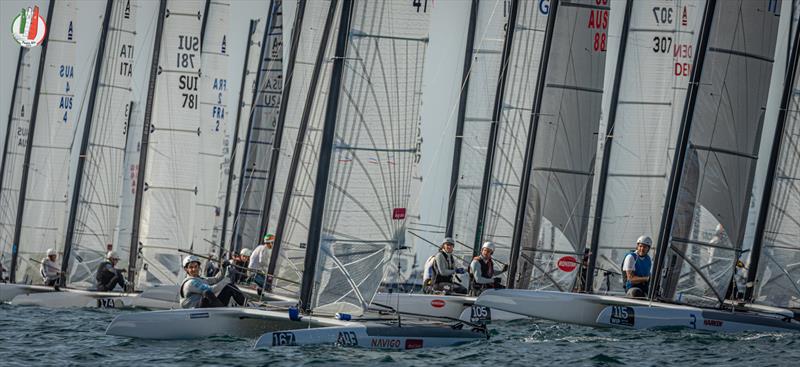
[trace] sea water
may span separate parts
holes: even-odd
[[[652,366],[800,366],[800,333],[748,333],[720,334],[693,332],[684,330],[664,331],[633,331],[614,329],[601,329],[542,321],[524,320],[491,324],[491,339],[455,347],[404,351],[379,351],[332,346],[285,347],[272,350],[252,350],[254,339],[222,337],[180,341],[141,340],[104,335],[105,329],[115,316],[123,312],[139,312],[130,310],[71,309],[51,309],[0,304],[0,366],[65,366],[69,365],[110,366],[168,366],[214,365],[227,366],[278,366],[317,365],[329,367],[344,365],[371,366],[393,365],[436,367],[455,366]]]

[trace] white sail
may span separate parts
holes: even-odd
[[[682,173],[674,221],[669,228],[670,238],[665,264],[666,278],[662,283],[661,297],[699,305],[719,305],[727,295],[742,245],[756,160],[759,154],[759,144],[776,44],[779,6],[770,6],[768,1],[742,1],[717,2],[714,14],[694,111],[690,117],[689,144]]]
[[[80,82],[75,79],[76,49],[77,36],[74,32],[74,20],[76,16],[76,1],[57,1],[54,6],[51,24],[47,25],[48,39],[44,70],[41,76],[42,81],[33,137],[28,137],[32,146],[24,202],[22,207],[23,213],[18,249],[16,280],[22,282],[40,279],[39,264],[30,259],[38,261],[43,258],[47,249],[52,248],[58,251],[62,249],[66,220],[70,159],[70,154],[81,103],[74,98]]]
[[[218,253],[221,239],[219,231],[214,228],[220,223],[224,204],[224,188],[227,183],[223,158],[223,142],[233,110],[228,105],[229,94],[228,63],[229,57],[228,34],[230,11],[230,0],[216,0],[209,3],[202,41],[202,49],[200,54],[201,70],[199,98],[200,102],[200,146],[198,170],[198,186],[193,236],[194,250],[201,252],[206,248],[211,253]]]
[[[310,305],[316,312],[325,313],[343,312],[361,313],[372,300],[384,276],[391,251],[402,246],[405,239],[406,209],[410,201],[409,193],[415,159],[423,70],[426,52],[430,10],[409,3],[392,1],[353,1],[350,27],[348,37],[336,117],[333,145],[321,149],[332,149],[322,220],[321,231],[313,292]]]
[[[589,202],[594,166],[604,81],[609,9],[607,1],[583,0],[559,3],[557,9],[541,101],[534,142],[532,168],[528,190],[521,240],[523,264],[520,268],[521,287],[571,291],[577,272],[559,272],[558,261],[564,256],[576,257],[582,253],[587,232]]]
[[[791,83],[784,125],[780,142],[769,142],[780,145],[776,166],[763,235],[762,245],[755,285],[754,301],[761,304],[789,308],[800,308],[800,74],[797,69],[797,60],[794,65],[787,65],[787,73],[794,68],[795,72],[794,79]],[[787,57],[793,52],[797,54],[798,50],[792,50],[800,18],[796,12],[792,19],[788,40]],[[794,0],[795,11],[800,11],[800,2]]]
[[[247,120],[248,129],[243,146],[243,164],[240,176],[238,202],[234,225],[234,238],[232,244],[237,249],[244,247],[253,249],[260,243],[259,235],[266,231],[261,226],[264,209],[267,182],[270,176],[270,159],[273,153],[273,145],[278,116],[281,105],[281,98],[283,86],[283,31],[282,0],[273,0],[266,21],[266,32],[262,46],[258,74],[256,78],[256,86],[254,102]]]
[[[8,271],[11,267],[12,252],[12,245],[16,222],[19,196],[25,151],[28,141],[28,135],[34,93],[41,51],[41,47],[31,48],[19,47],[20,56],[17,67],[16,83],[13,87],[13,105],[11,106],[10,119],[6,124],[6,138],[0,162],[0,265]],[[40,16],[46,15],[40,12]]]
[[[129,118],[134,57],[135,17],[136,6],[131,6],[130,1],[113,2],[104,54],[100,64],[93,67],[100,69],[91,121],[86,121],[89,125],[88,141],[86,147],[83,172],[78,179],[81,180],[80,191],[76,193],[78,202],[74,216],[74,226],[70,248],[69,265],[67,271],[69,285],[88,288],[94,284],[94,276],[98,265],[105,257],[106,252],[112,248],[123,257],[119,266],[127,266],[129,247],[127,242],[115,243],[115,235],[119,214],[119,201],[123,187],[123,177],[128,174],[123,164],[125,152]]]
[[[467,93],[462,135],[460,159],[458,163],[458,181],[454,192],[449,194],[455,195],[455,205],[452,213],[447,213],[453,216],[453,238],[458,242],[454,249],[454,254],[460,261],[459,267],[467,267],[473,256],[473,249],[476,237],[481,190],[492,118],[493,118],[495,97],[501,69],[502,57],[510,3],[496,0],[474,2],[477,12],[473,45],[468,45],[472,50],[471,64],[467,89],[462,88],[462,93]]]
[[[139,221],[138,245],[141,255],[138,261],[136,287],[141,288],[158,284],[176,284],[182,276],[181,255],[178,249],[193,250],[193,224],[197,195],[199,154],[201,138],[199,89],[200,79],[200,43],[204,1],[178,1],[168,0],[160,46],[160,58],[157,66],[158,72],[152,97],[152,110],[143,179],[139,184],[143,185],[140,217],[133,219]]]
[[[615,104],[616,112],[614,120],[604,122],[612,125],[608,161],[608,170],[606,179],[605,198],[600,218],[601,222],[598,244],[596,267],[615,273],[619,272],[624,254],[636,248],[634,243],[641,234],[654,239],[651,257],[657,252],[658,238],[677,135],[683,116],[686,94],[694,59],[705,2],[680,0],[647,0],[632,2],[631,14],[624,59],[620,76],[618,100],[609,102]],[[594,280],[594,289],[598,291],[623,292],[621,278],[615,277],[606,282],[606,278],[599,276]],[[617,64],[606,66],[607,73],[613,73]]]
[[[331,0],[311,1],[306,3],[296,58],[292,75],[292,87],[285,105],[286,115],[282,142],[276,175],[270,218],[270,223],[274,223],[276,234],[280,242],[280,248],[274,265],[276,278],[273,282],[273,292],[297,296],[303,271],[308,231],[320,145],[320,135],[326,108],[326,97],[335,42],[337,12],[335,8],[331,10]],[[324,42],[325,48],[316,87],[311,91],[313,75],[320,47]],[[298,138],[306,103],[311,103],[308,113],[307,130],[298,148]],[[292,187],[287,187],[290,167],[294,160],[298,166]],[[284,225],[279,226],[279,215],[286,199],[286,216]],[[332,30],[328,38],[324,39],[326,21],[330,16]],[[291,193],[287,199],[284,198],[286,191]],[[295,149],[299,149],[299,155],[295,156]],[[336,14],[328,14],[333,10]]]
[[[507,65],[508,71],[497,129],[497,140],[492,165],[485,219],[482,231],[482,241],[494,241],[496,245],[494,257],[504,263],[509,261],[513,230],[519,200],[520,186],[522,182],[522,170],[529,132],[532,121],[532,114],[543,49],[549,9],[545,4],[527,1],[520,1],[511,49]]]
[[[228,207],[227,212],[223,213],[224,228],[223,243],[229,248],[234,248],[234,231],[239,210],[237,206],[241,181],[242,165],[244,160],[249,118],[252,112],[252,101],[256,88],[256,80],[261,58],[262,41],[266,24],[265,19],[259,19],[253,31],[248,37],[247,47],[249,48],[247,59],[245,63],[242,84],[242,92],[236,118],[238,122],[238,131],[233,131],[234,124],[229,131],[230,150],[225,159],[225,163],[230,182],[230,187],[226,189],[227,202],[223,208]]]

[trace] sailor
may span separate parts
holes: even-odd
[[[439,250],[433,257],[426,262],[425,276],[426,280],[426,291],[431,292],[436,291],[448,294],[452,293],[467,294],[467,289],[460,285],[457,279],[454,279],[457,274],[465,274],[465,269],[456,267],[453,252],[455,240],[447,236],[443,241]]]
[[[46,257],[41,260],[40,267],[40,273],[43,279],[43,284],[46,286],[58,286],[60,282],[59,282],[61,273],[60,266],[56,262],[57,256],[57,252],[51,248],[46,250]]]
[[[190,308],[225,307],[230,303],[231,297],[239,307],[245,303],[245,297],[237,287],[226,280],[225,276],[230,263],[227,260],[222,263],[222,270],[214,278],[206,278],[200,277],[200,259],[193,255],[183,258],[183,267],[187,274],[187,278],[182,283],[179,291],[181,308]],[[216,287],[218,291],[214,291]]]
[[[126,283],[123,274],[125,270],[114,268],[120,259],[116,252],[112,251],[109,251],[106,256],[106,260],[100,263],[97,269],[95,276],[98,291],[113,291],[118,284],[123,292],[126,287]]]
[[[490,241],[486,241],[481,247],[480,256],[474,257],[469,269],[470,275],[470,294],[477,297],[483,290],[492,288],[497,289],[501,289],[506,288],[500,282],[500,278],[496,276],[508,270],[508,264],[504,265],[500,271],[496,271],[494,267],[494,262],[492,256],[496,245]]]
[[[205,267],[204,271],[205,277],[213,277],[218,273],[220,269],[219,268],[215,262],[211,260],[208,260],[205,265]],[[208,256],[209,259],[213,259],[214,255],[213,253],[209,253]]]
[[[622,268],[623,272],[623,278],[626,296],[631,297],[644,297],[648,294],[649,287],[652,263],[648,253],[652,245],[652,241],[650,237],[642,235],[638,238],[636,250],[628,253],[624,259]]]
[[[259,287],[264,288],[265,286],[265,271],[269,261],[275,238],[274,233],[267,233],[263,238],[262,244],[256,247],[252,252],[249,259],[248,268],[253,269],[257,271],[253,278],[253,279]]]
[[[232,259],[232,266],[229,270],[231,274],[231,279],[233,283],[237,283],[244,282],[248,279],[246,270],[249,265],[250,257],[253,251],[248,248],[242,248],[238,256],[234,256]]]

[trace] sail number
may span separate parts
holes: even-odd
[[[272,336],[272,346],[286,346],[295,345],[295,337],[294,333],[290,332],[274,332]]]
[[[593,9],[590,13],[587,28],[597,30],[593,35],[593,51],[605,52],[607,44],[607,34],[609,14],[609,10],[605,9]],[[602,6],[608,5],[608,0],[595,0],[596,4]]]
[[[355,332],[351,331],[345,332],[339,332],[337,338],[336,344],[340,346],[358,346],[358,340]]]
[[[412,7],[416,7],[417,12],[421,12],[420,11],[421,8],[423,12],[427,12],[427,8],[428,0],[412,0]]]
[[[663,7],[653,7],[653,13],[657,24],[673,24],[673,8]]]
[[[657,53],[666,53],[670,51],[672,44],[672,37],[656,37],[652,38],[654,42],[653,51]]]

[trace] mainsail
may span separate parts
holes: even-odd
[[[243,160],[239,182],[237,204],[235,210],[232,246],[235,250],[244,247],[253,248],[260,243],[259,235],[265,230],[261,228],[264,212],[265,191],[268,178],[273,173],[269,172],[274,135],[281,103],[283,83],[283,31],[282,0],[273,0],[271,4],[261,48],[261,55],[258,72],[255,81],[256,88],[249,116],[249,122],[244,143]]]
[[[297,296],[303,272],[309,221],[311,216],[311,201],[314,191],[321,137],[320,133],[326,108],[325,98],[332,65],[334,36],[336,32],[335,17],[340,8],[338,0],[310,1],[305,4],[303,17],[292,75],[292,87],[286,104],[286,114],[279,163],[276,173],[276,180],[270,212],[277,236],[269,264],[268,273],[276,276],[272,283],[274,292]]]
[[[679,127],[682,119],[689,78],[704,8],[704,2],[680,0],[646,0],[630,2],[628,29],[620,49],[622,58],[606,70],[621,70],[616,77],[610,111],[605,122],[606,132],[602,165],[600,171],[597,208],[594,215],[595,224],[592,240],[592,251],[596,262],[589,264],[606,276],[594,278],[593,289],[608,292],[623,292],[619,274],[623,256],[634,248],[636,239],[642,235],[654,237],[659,233],[669,174]],[[654,240],[651,257],[659,246]]]
[[[221,241],[221,247],[234,248],[233,235],[233,230],[237,216],[236,204],[238,199],[238,193],[245,141],[249,125],[249,118],[252,108],[252,101],[255,91],[256,78],[260,66],[262,37],[264,33],[265,22],[251,19],[239,94],[239,102],[237,106],[238,113],[233,128],[228,131],[228,151],[225,156],[224,168],[227,181],[224,188],[225,196],[222,214],[220,231]]]
[[[41,47],[31,48],[20,47],[9,115],[6,127],[4,147],[0,159],[0,266],[7,270],[11,268],[12,252],[12,245],[15,228],[24,158],[29,134],[30,119],[41,51]]]
[[[49,14],[47,50],[43,60],[44,69],[40,76],[41,82],[40,96],[32,118],[26,164],[19,203],[14,244],[17,252],[14,256],[17,264],[12,264],[12,276],[21,283],[40,278],[38,261],[43,258],[47,248],[62,249],[66,220],[70,156],[80,105],[74,97],[79,86],[75,79],[76,43],[73,20],[76,16],[76,1],[56,1]]]
[[[417,127],[421,103],[422,69],[427,48],[428,9],[408,3],[392,1],[349,1],[344,1],[327,106],[308,240],[308,247],[301,299],[302,307],[322,313],[346,312],[361,313],[372,300],[383,278],[391,251],[402,246],[405,239],[406,208],[410,200],[409,194],[416,151]]]
[[[800,308],[800,71],[797,66],[800,55],[800,36],[796,13],[792,23],[790,55],[783,98],[778,125],[772,149],[770,166],[768,170],[768,185],[765,189],[758,226],[761,231],[758,235],[752,250],[760,255],[753,255],[749,270],[748,286],[754,283],[754,289],[748,289],[746,297],[756,303],[796,309]]]
[[[131,245],[140,250],[140,260],[137,264],[136,287],[141,288],[157,284],[176,284],[182,276],[181,255],[177,250],[182,249],[206,254],[210,249],[207,244],[193,243],[193,222],[198,189],[197,174],[201,135],[198,89],[200,80],[200,44],[204,5],[204,1],[178,1],[168,0],[165,8],[159,16],[163,16],[163,29],[157,36],[157,62],[154,66],[156,75],[148,95],[149,108],[145,116],[144,133],[137,188],[138,214],[134,218],[135,222]]]
[[[210,252],[217,253],[221,240],[220,231],[215,229],[220,223],[225,190],[220,189],[228,182],[223,159],[223,142],[231,111],[227,105],[229,91],[228,86],[228,20],[230,16],[230,2],[226,0],[216,0],[205,3],[207,7],[200,54],[201,68],[199,97],[200,113],[200,145],[198,171],[198,188],[194,224],[193,243],[197,246],[209,248]]]
[[[516,287],[571,291],[578,272],[561,271],[558,263],[566,259],[573,261],[582,254],[587,235],[589,203],[593,174],[604,80],[609,8],[606,1],[584,0],[572,2],[553,2],[550,17],[554,16],[551,39],[539,104],[534,105],[532,145],[528,186],[520,197],[520,205],[526,205],[516,226],[521,226],[519,280]]]
[[[454,149],[453,175],[451,179],[450,206],[448,210],[448,235],[453,237],[457,243],[454,249],[454,255],[460,262],[459,267],[466,267],[474,256],[473,250],[478,220],[478,211],[490,129],[493,116],[493,109],[500,73],[509,3],[497,0],[481,1],[477,0],[472,2],[473,23],[470,27],[473,34],[468,40],[465,61],[463,81],[456,132],[456,141]]]
[[[94,274],[98,265],[105,257],[106,252],[113,247],[119,210],[118,204],[123,186],[123,178],[126,173],[123,163],[125,151],[131,102],[131,80],[134,58],[133,53],[135,30],[135,7],[130,6],[130,1],[120,2],[108,1],[100,43],[89,102],[89,111],[86,116],[75,184],[65,240],[64,259],[68,276],[68,283],[74,286],[89,287],[94,284]],[[126,243],[113,249],[127,255],[129,249]]]
[[[741,1],[719,1],[714,8],[707,45],[699,51],[705,54],[695,98],[695,106],[687,112],[688,142],[685,155],[676,168],[681,174],[679,183],[669,194],[672,201],[668,207],[675,217],[663,231],[662,247],[656,260],[660,284],[659,297],[685,303],[710,306],[720,305],[732,289],[731,284],[741,252],[756,161],[775,50],[779,18],[777,14],[779,6],[769,6],[768,1]]]
[[[482,241],[493,241],[496,245],[493,258],[507,264],[510,260],[515,218],[521,204],[519,197],[524,175],[522,169],[533,120],[533,111],[545,43],[545,33],[551,8],[541,3],[520,1],[515,14],[510,19],[514,19],[515,25],[507,27],[512,34],[507,35],[508,58],[505,65],[506,80],[499,86],[505,89],[501,95],[496,97],[494,104],[496,125],[496,136],[488,145],[493,151],[487,166],[489,180],[483,182],[486,199],[484,217],[480,219],[477,230],[480,237],[475,239],[474,245],[476,250]]]

